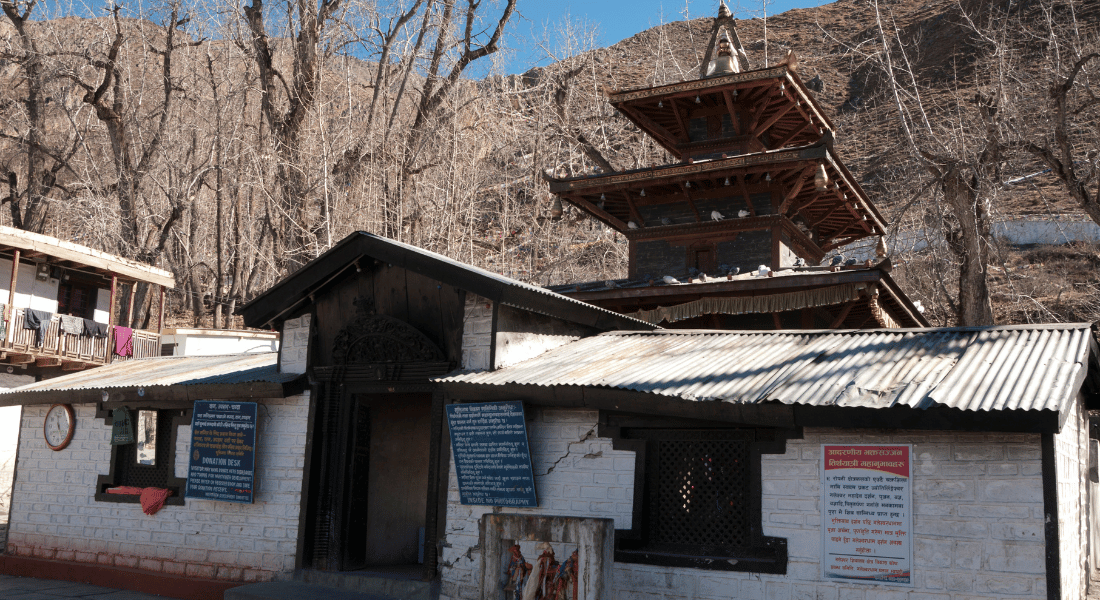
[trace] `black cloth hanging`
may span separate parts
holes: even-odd
[[[103,338],[107,338],[108,324],[97,322],[91,319],[83,319],[83,335],[88,337]]]
[[[28,308],[24,310],[24,329],[28,329],[35,330],[35,344],[38,348],[43,346],[45,334],[54,313],[46,311],[41,311]]]

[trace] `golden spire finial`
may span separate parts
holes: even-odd
[[[748,58],[736,32],[735,22],[729,9],[724,0],[720,0],[718,15],[714,20],[710,39],[705,56],[700,65],[700,78],[717,76],[746,71],[750,69]]]
[[[718,14],[718,18],[728,18],[732,15],[726,4],[724,0],[720,0],[720,4]]]

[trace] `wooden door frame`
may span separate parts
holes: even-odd
[[[445,496],[449,473],[440,467],[449,461],[449,449],[442,444],[444,395],[435,383],[427,382],[345,382],[337,377],[316,382],[312,387],[308,423],[308,430],[302,479],[302,489],[295,568],[334,571],[338,573],[344,550],[338,539],[333,539],[333,553],[319,566],[311,555],[308,565],[305,558],[314,552],[308,534],[315,529],[320,498],[311,493],[314,477],[326,478],[317,485],[331,490],[330,518],[337,521],[331,531],[342,532],[339,521],[343,520],[347,495],[346,471],[348,460],[349,427],[340,427],[335,438],[324,448],[315,447],[314,440],[323,424],[319,422],[321,405],[327,397],[336,404],[332,418],[339,420],[348,413],[356,395],[386,396],[390,394],[430,394],[428,483],[426,489],[424,560],[421,580],[429,581],[435,578],[439,555],[439,532],[445,519]],[[330,466],[314,464],[314,454],[320,451],[320,460]]]

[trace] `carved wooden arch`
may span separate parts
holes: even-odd
[[[336,364],[341,365],[387,363],[438,363],[446,361],[443,352],[424,334],[404,321],[386,315],[361,316],[341,330],[335,339],[333,347],[333,358]]]

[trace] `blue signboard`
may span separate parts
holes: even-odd
[[[194,406],[186,497],[252,504],[254,487],[257,404],[253,402],[215,401],[196,401]]]
[[[455,404],[446,406],[453,454],[456,466],[461,503],[465,505],[479,505],[521,507],[538,507],[535,489],[522,402],[510,402],[471,404]]]

